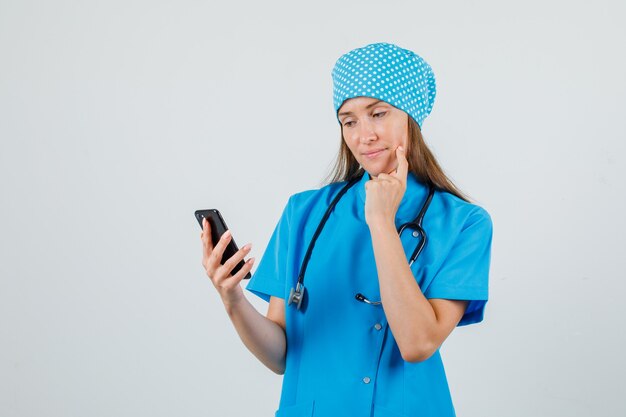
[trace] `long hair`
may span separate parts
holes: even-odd
[[[437,190],[448,192],[467,202],[471,202],[469,197],[458,189],[450,179],[446,175],[433,154],[426,144],[420,130],[419,126],[412,117],[407,115],[408,123],[408,140],[406,152],[409,171],[414,173],[418,180],[423,183],[428,185],[433,184]],[[331,171],[324,181],[325,184],[346,181],[365,172],[347,146],[341,133],[341,140],[339,152],[337,158]]]

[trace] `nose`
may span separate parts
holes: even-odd
[[[358,123],[358,129],[359,141],[362,143],[368,143],[376,139],[376,134],[370,121],[366,120],[363,120]]]

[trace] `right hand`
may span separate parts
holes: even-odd
[[[226,306],[236,304],[244,298],[243,291],[239,284],[244,277],[251,269],[254,262],[254,258],[248,259],[240,270],[235,275],[231,275],[232,270],[249,252],[251,248],[250,243],[241,248],[222,265],[220,263],[225,249],[232,238],[229,229],[224,233],[214,247],[211,237],[211,230],[209,222],[203,217],[203,230],[200,235],[203,245],[203,258],[202,263],[208,276],[218,292]]]

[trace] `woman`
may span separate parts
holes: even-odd
[[[455,327],[482,321],[488,296],[488,277],[492,231],[491,216],[482,208],[469,202],[446,177],[421,137],[422,123],[431,110],[436,93],[434,76],[429,65],[417,54],[389,43],[375,43],[350,51],[338,59],[333,70],[334,104],[342,135],[340,152],[332,181],[324,187],[291,195],[261,261],[246,288],[270,303],[266,317],[257,312],[244,295],[239,281],[252,267],[254,257],[234,276],[229,275],[233,267],[250,252],[248,244],[222,266],[218,263],[231,236],[226,235],[213,247],[208,224],[203,229],[204,264],[242,341],[261,362],[278,374],[285,374],[277,417],[308,416],[455,416],[439,348]],[[423,214],[420,227],[406,228],[399,237],[398,227],[414,220],[419,213]],[[318,235],[307,262],[302,265],[314,235]]]

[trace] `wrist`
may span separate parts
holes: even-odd
[[[395,225],[394,221],[389,219],[383,218],[378,218],[368,221],[367,223],[371,233],[381,232],[385,233],[391,231],[395,233],[396,231]]]
[[[243,302],[245,298],[245,296],[241,293],[239,296],[235,297],[222,297],[222,301],[224,305],[224,307],[228,315],[231,316],[240,306]]]

